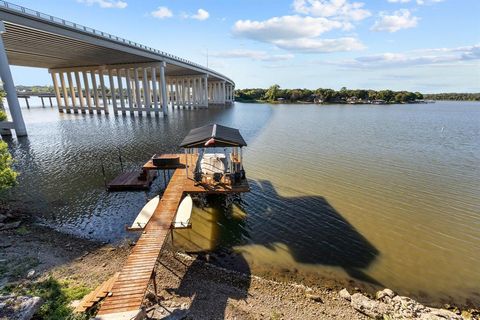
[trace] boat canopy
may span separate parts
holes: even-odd
[[[195,148],[218,147],[242,147],[247,145],[238,129],[228,127],[216,124],[213,124],[193,129],[192,129],[184,139],[180,145],[180,147],[187,148]]]

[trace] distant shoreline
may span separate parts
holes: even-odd
[[[425,104],[434,103],[437,101],[453,101],[451,100],[430,100],[422,101],[400,102],[383,102],[379,103],[367,102],[344,102],[340,101],[336,102],[324,102],[302,101],[277,101],[255,100],[235,100],[235,102],[248,103],[271,104],[298,104],[321,105],[336,105],[340,104],[345,105],[382,105],[405,104]]]

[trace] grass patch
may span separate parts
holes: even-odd
[[[8,262],[5,264],[0,265],[0,277],[5,277],[12,278],[15,280],[25,277],[30,269],[34,268],[40,264],[40,261],[35,257],[23,257],[23,258]]]
[[[59,319],[78,320],[85,320],[89,319],[91,315],[85,314],[74,314],[73,310],[70,306],[71,302],[82,298],[91,290],[84,286],[75,285],[67,281],[59,281],[51,277],[39,282],[31,283],[26,286],[12,289],[12,293],[19,295],[25,295],[38,296],[42,298],[44,302],[34,318],[44,320],[55,320]]]
[[[22,226],[18,228],[14,231],[19,235],[26,235],[30,233],[30,231],[26,226]]]

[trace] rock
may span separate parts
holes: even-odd
[[[72,302],[68,305],[73,309],[74,309],[80,305],[82,301],[80,298],[79,300],[75,300],[71,301]]]
[[[2,214],[0,214],[0,223],[3,223],[8,217],[6,215]]]
[[[6,230],[15,229],[19,227],[22,222],[21,221],[17,221],[15,222],[7,223],[3,224],[3,225],[0,229],[1,230]]]
[[[145,297],[145,298],[151,302],[156,302],[157,298],[155,294],[151,292],[148,292]]]
[[[305,296],[311,300],[315,301],[316,302],[323,303],[323,301],[320,295],[316,294],[307,293]]]
[[[5,242],[0,243],[0,248],[7,248],[12,246],[12,242],[5,241]]]
[[[41,297],[19,296],[5,296],[0,298],[0,313],[2,316],[5,315],[7,319],[16,320],[27,320],[31,319],[43,303]]]
[[[36,272],[34,271],[36,270],[32,269],[30,270],[29,270],[27,274],[27,278],[30,279],[34,277]]]
[[[356,293],[351,296],[351,306],[358,311],[372,318],[377,319],[383,319],[383,315],[388,313],[388,306],[384,303],[372,300],[360,293]]]
[[[102,266],[104,269],[107,265],[107,263],[103,263]]]
[[[348,301],[351,301],[351,296],[349,292],[345,288],[340,291],[339,292],[340,297]]]
[[[386,289],[379,291],[376,294],[376,299],[379,300],[384,300],[382,299],[386,297],[390,298],[394,298],[395,297],[395,293],[390,289],[386,288]]]
[[[473,317],[472,313],[466,310],[463,310],[461,313],[461,315],[462,319],[466,320],[470,320],[474,318]]]
[[[443,309],[441,309],[429,308],[429,312],[421,315],[420,319],[423,320],[446,320],[444,319],[453,320],[462,320],[462,317],[458,315],[453,312]]]

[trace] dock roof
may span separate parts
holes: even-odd
[[[180,145],[181,147],[188,148],[220,147],[240,147],[247,146],[247,144],[240,133],[238,129],[228,127],[216,124],[212,124],[190,130],[189,134],[184,139]]]

